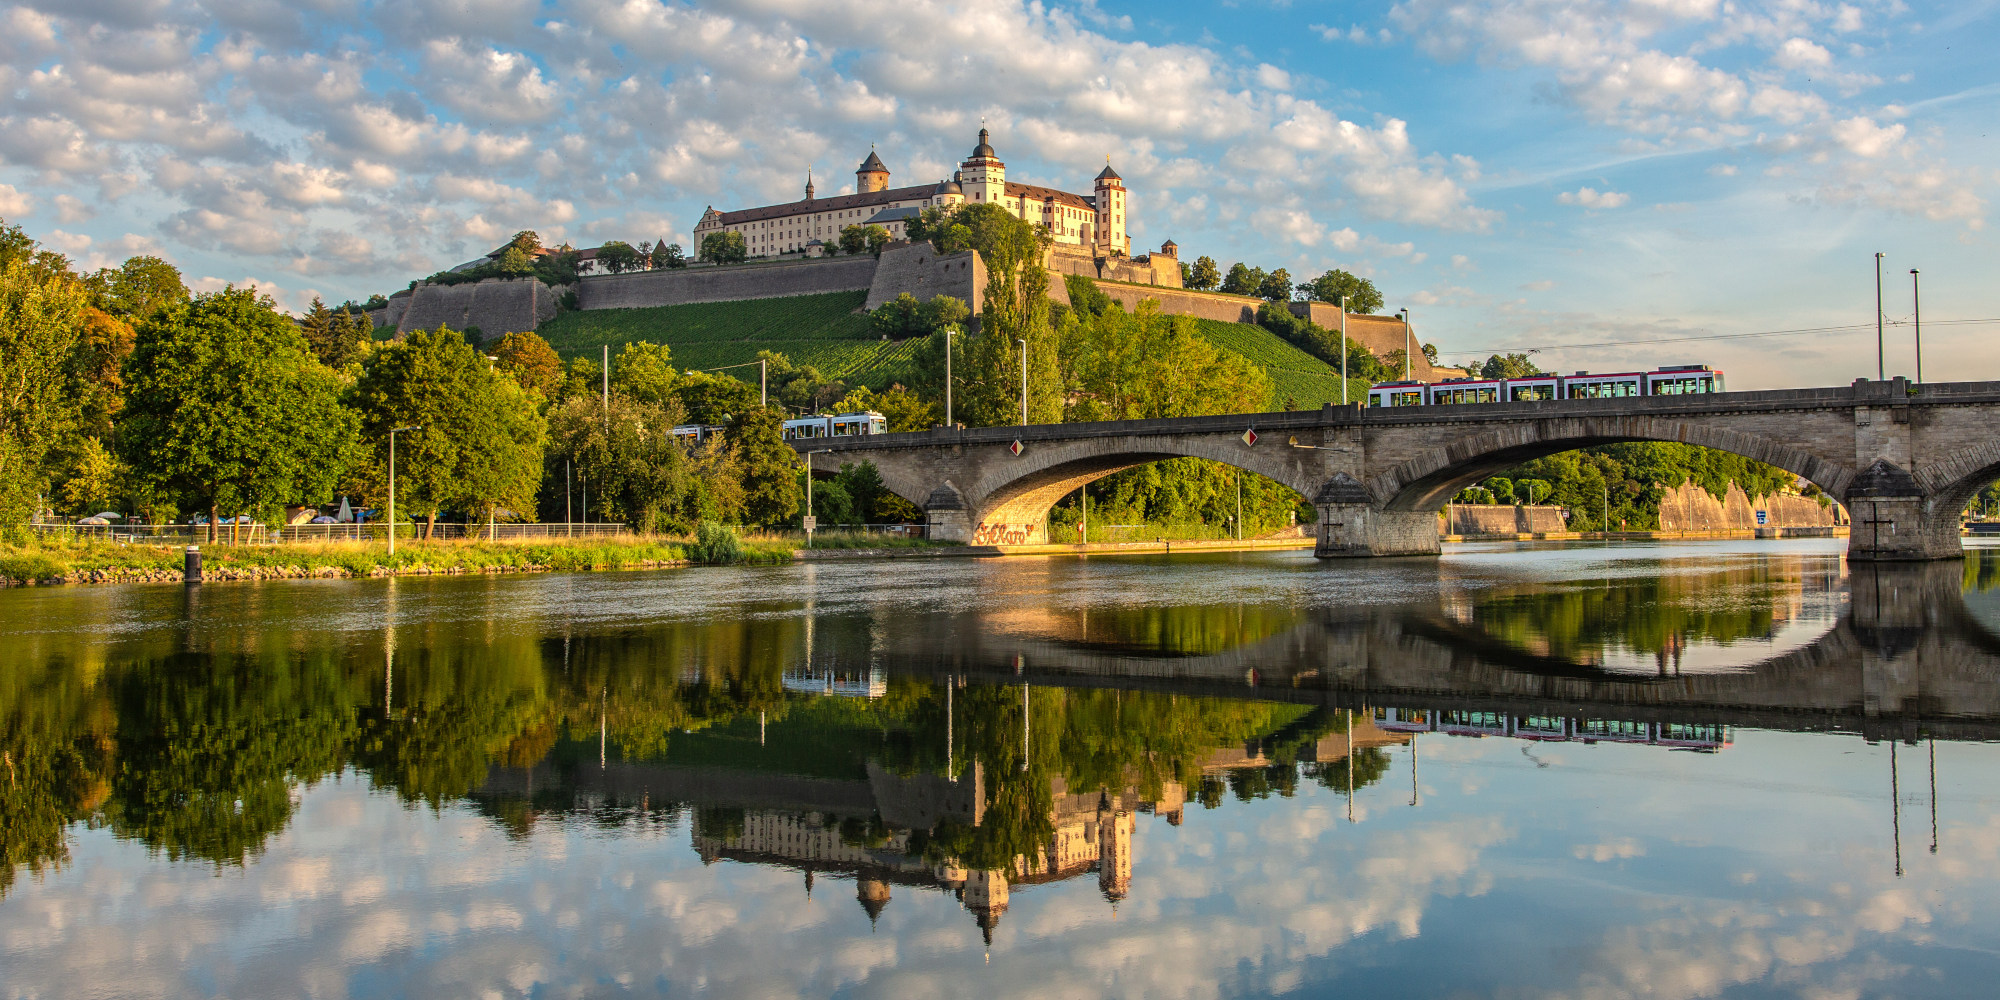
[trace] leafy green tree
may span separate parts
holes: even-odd
[[[612,361],[611,381],[614,392],[622,393],[637,401],[657,406],[672,404],[679,410],[676,389],[679,376],[671,361],[669,347],[642,340],[627,343]]]
[[[748,255],[747,242],[741,232],[731,231],[722,231],[709,234],[703,238],[700,248],[700,258],[717,264],[740,263],[746,260]]]
[[[562,384],[563,373],[560,359],[545,339],[532,332],[515,332],[506,334],[495,347],[494,354],[498,368],[514,377],[523,388],[545,400],[553,399]]]
[[[928,430],[942,421],[942,404],[924,400],[915,393],[898,384],[882,392],[875,392],[865,387],[856,388],[848,393],[832,410],[837,414],[858,413],[871,411],[881,413],[887,422],[889,431],[895,433]]]
[[[1192,266],[1186,282],[1187,287],[1196,290],[1211,290],[1217,288],[1221,280],[1221,276],[1215,261],[1207,256],[1200,256]]]
[[[969,311],[963,301],[951,296],[935,296],[921,303],[911,293],[901,293],[895,300],[885,303],[870,315],[871,328],[880,335],[896,341],[925,336],[944,328],[962,328],[969,317]]]
[[[669,244],[663,240],[654,246],[650,260],[650,266],[655,269],[677,268],[685,268],[689,262],[680,244]]]
[[[298,325],[310,349],[321,364],[338,371],[358,362],[373,343],[373,328],[361,314],[328,309],[319,298],[315,297],[306,315],[300,318]]]
[[[1281,302],[1291,300],[1293,293],[1293,287],[1290,275],[1286,269],[1280,268],[1265,275],[1259,284],[1256,294],[1268,300]]]
[[[598,248],[596,259],[599,264],[612,274],[619,274],[643,269],[646,262],[637,250],[628,243],[613,240],[607,242]]]
[[[795,411],[819,412],[839,402],[848,392],[844,381],[826,379],[815,366],[794,365],[784,353],[762,350],[757,357],[766,362],[766,378],[772,399]]]
[[[528,252],[518,246],[509,246],[502,253],[494,267],[498,274],[511,277],[527,276],[535,273],[535,258]]]
[[[1314,301],[1337,303],[1345,299],[1347,312],[1361,314],[1373,314],[1382,307],[1383,297],[1371,282],[1340,269],[1333,269],[1298,287],[1307,298]]]
[[[96,437],[85,438],[70,450],[70,458],[62,472],[62,481],[53,492],[62,509],[80,515],[87,515],[108,509],[119,510],[125,493],[126,467]]]
[[[455,331],[442,327],[434,331],[413,331],[403,341],[386,344],[368,356],[348,399],[361,416],[363,438],[373,452],[367,478],[369,496],[385,496],[388,431],[393,427],[419,426],[398,436],[397,474],[398,502],[406,511],[427,518],[426,536],[443,510],[490,516],[500,505],[516,511],[527,509],[543,474],[541,458],[546,427],[534,399],[508,374],[499,370]]]
[[[72,381],[64,377],[74,360],[87,316],[89,295],[81,284],[65,276],[43,276],[31,253],[14,250],[11,242],[19,227],[0,231],[0,251],[12,259],[0,267],[0,525],[19,525],[28,520],[47,481],[46,461],[64,426],[74,417],[74,403],[65,389]]]
[[[538,234],[531,230],[525,230],[516,233],[510,240],[507,246],[513,249],[518,249],[528,254],[532,254],[543,248]]]
[[[712,521],[725,524],[741,524],[746,518],[747,491],[744,470],[733,443],[720,436],[711,436],[689,455],[690,482],[686,508],[690,517],[697,521]]]
[[[157,256],[142,255],[129,258],[117,269],[105,269],[92,276],[92,283],[100,291],[107,311],[137,321],[146,319],[166,308],[189,297],[189,293],[177,268]]]
[[[770,526],[784,524],[800,511],[802,496],[798,473],[802,463],[798,455],[782,438],[782,414],[774,407],[755,407],[741,414],[730,436],[741,471],[744,488],[744,519],[749,523]]]
[[[1260,268],[1253,268],[1241,262],[1233,263],[1219,289],[1225,293],[1249,296],[1259,295],[1266,273]]]
[[[724,373],[687,373],[679,377],[677,395],[689,422],[707,425],[719,425],[748,413],[759,405],[759,390],[757,385]]]
[[[1219,349],[1201,335],[1191,317],[1162,315],[1150,299],[1133,315],[1116,308],[1066,328],[1064,335],[1080,343],[1064,353],[1076,359],[1068,380],[1076,399],[1065,419],[1079,421],[1168,418],[1261,410],[1271,392],[1268,376],[1242,356]]]
[[[142,325],[126,372],[131,391],[120,421],[119,444],[136,482],[183,508],[207,511],[212,542],[217,515],[325,499],[353,457],[356,423],[354,414],[339,404],[340,377],[313,358],[298,328],[252,290],[229,288],[168,309]]]
[[[850,255],[865,253],[874,253],[879,254],[882,248],[891,239],[888,231],[881,226],[856,224],[843,227],[838,238],[838,245],[843,252]]]
[[[550,446],[553,452],[572,458],[591,486],[594,506],[608,519],[620,519],[639,532],[684,530],[694,524],[682,508],[689,487],[686,456],[670,430],[684,418],[676,401],[643,401],[622,393],[613,394],[608,414],[600,401],[578,396],[567,401],[550,415]]]

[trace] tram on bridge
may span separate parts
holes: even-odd
[[[1507,402],[1530,402],[1570,399],[1603,399],[1725,392],[1723,373],[1704,364],[1665,367],[1650,371],[1595,374],[1581,371],[1569,376],[1541,375],[1510,379],[1458,379],[1439,382],[1401,381],[1380,383],[1369,392],[1369,407],[1382,407]]]
[[[1546,716],[1519,716],[1497,711],[1378,708],[1373,711],[1375,726],[1389,732],[1408,733],[1434,732],[1473,737],[1501,737],[1548,742],[1619,743],[1648,745],[1702,752],[1715,752],[1730,747],[1734,739],[1728,726],[1706,723],[1653,722]]]

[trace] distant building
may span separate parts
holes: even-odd
[[[1056,246],[1104,257],[1129,256],[1130,242],[1127,232],[1128,193],[1121,178],[1109,164],[1095,177],[1091,196],[1005,180],[1006,168],[990,144],[990,133],[982,127],[978,143],[950,179],[899,188],[890,187],[890,171],[873,149],[857,169],[855,194],[818,198],[810,175],[801,201],[725,212],[708,206],[692,232],[696,252],[705,236],[717,232],[742,232],[751,257],[770,256],[799,252],[837,241],[842,228],[854,225],[879,225],[894,239],[905,239],[909,221],[926,208],[951,208],[968,203],[995,203],[1023,220],[1047,226]]]

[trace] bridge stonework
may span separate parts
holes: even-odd
[[[1572,449],[1628,441],[1673,441],[1728,451],[1791,471],[1841,501],[1852,513],[1849,558],[1866,561],[1928,560],[1960,556],[1959,513],[1975,491],[2000,476],[2000,382],[1914,385],[1901,378],[1832,388],[1632,398],[1373,409],[1360,407],[1172,419],[961,429],[801,442],[816,474],[831,475],[844,463],[873,461],[888,488],[924,508],[934,537],[1001,545],[1046,542],[1048,512],[1055,503],[1093,479],[1141,464],[1176,457],[1208,458],[1269,477],[1308,497],[1319,511],[1316,554],[1324,558],[1437,554],[1436,514],[1463,487],[1528,460]]]

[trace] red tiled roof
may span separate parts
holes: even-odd
[[[831,197],[720,213],[719,224],[725,226],[789,217],[807,213],[818,213],[884,206],[892,202],[921,200],[931,198],[937,186],[936,181],[922,185]]]
[[[1071,193],[1045,187],[1015,183],[1010,181],[1005,184],[1008,197],[1024,198],[1036,202],[1044,202],[1052,198],[1059,204],[1095,212],[1095,206],[1092,200]]]

